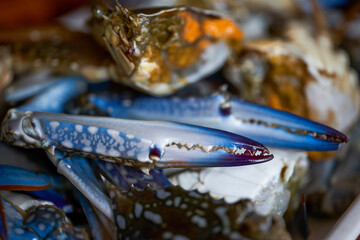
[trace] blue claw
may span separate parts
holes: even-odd
[[[283,147],[315,151],[319,151],[338,150],[341,143],[347,143],[348,139],[346,135],[330,127],[284,111],[277,110],[266,107],[244,102],[237,99],[234,99],[231,103],[235,112],[244,112],[247,114],[241,118],[247,121],[247,125],[255,125],[250,121],[255,118],[255,124],[258,124],[262,128],[265,135],[268,136],[269,145],[275,145],[275,142],[279,147]],[[259,136],[259,138],[265,138],[265,136]],[[258,116],[263,116],[260,118],[256,117]]]
[[[273,157],[263,145],[247,138],[223,131],[175,123],[151,121],[138,121],[105,117],[71,116],[73,115],[33,112],[21,112],[13,109],[9,111],[2,125],[2,138],[13,145],[28,147],[42,148],[48,151],[50,155],[54,155],[54,149],[87,157],[91,157],[137,167],[144,169],[176,167],[235,166],[259,163],[273,159]]]
[[[191,98],[187,99],[173,98],[165,98],[143,97],[131,100],[113,96],[112,97],[91,95],[88,99],[97,107],[113,117],[124,117],[133,119],[154,120],[159,119],[198,125],[222,130],[246,136],[267,145],[278,147],[290,148],[314,151],[338,150],[340,144],[348,141],[347,137],[340,132],[332,128],[286,112],[245,102],[234,97],[228,98],[223,95],[218,94],[205,98]]]

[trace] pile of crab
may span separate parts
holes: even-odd
[[[128,5],[142,10],[130,10],[119,3],[99,3],[91,8],[90,20],[80,27],[72,23],[75,14],[61,18],[58,22],[24,29],[0,30],[0,80],[2,124],[0,150],[0,239],[269,239],[290,239],[295,236],[307,237],[309,233],[303,192],[316,203],[318,214],[333,214],[341,208],[345,208],[358,192],[352,190],[339,192],[342,181],[330,180],[339,159],[348,164],[342,166],[349,169],[359,152],[354,149],[360,140],[354,137],[350,143],[344,132],[350,135],[359,115],[360,97],[357,75],[350,67],[347,55],[334,47],[323,13],[314,2],[312,10],[316,20],[311,22],[303,15],[294,17],[299,10],[295,3],[268,5],[259,1],[206,1],[136,1]],[[311,163],[309,159],[330,160]],[[278,22],[286,22],[280,32]],[[170,7],[154,8],[166,4]],[[311,187],[303,188],[309,181]],[[82,9],[86,16],[90,11]],[[288,222],[286,227],[284,213]]]

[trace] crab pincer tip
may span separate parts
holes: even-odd
[[[156,162],[156,166],[161,168],[180,167],[223,167],[238,166],[262,163],[273,159],[273,156],[266,147],[259,143],[243,136],[219,130],[207,128],[202,128],[193,126],[177,125],[183,128],[193,128],[189,131],[182,133],[182,141],[171,141],[171,143],[166,145],[160,161]]]

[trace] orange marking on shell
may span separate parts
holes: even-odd
[[[280,99],[276,93],[270,93],[268,98],[269,106],[276,109],[285,111],[287,110],[283,107]]]
[[[183,39],[188,42],[191,43],[195,42],[202,34],[199,23],[194,17],[192,14],[184,11],[182,11],[179,16],[185,20],[185,23],[183,31]]]
[[[308,155],[311,160],[316,161],[321,161],[330,159],[335,155],[334,152],[334,151],[317,152],[315,152],[317,151],[308,151]]]
[[[198,46],[202,49],[204,49],[208,47],[211,43],[209,40],[205,39],[201,40],[198,44]]]
[[[221,18],[219,19],[214,19],[204,20],[203,23],[202,27],[205,34],[214,38],[229,38],[235,40],[241,40],[243,37],[243,33],[236,24],[231,20],[227,18]]]

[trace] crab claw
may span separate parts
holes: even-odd
[[[160,168],[209,166],[213,167],[226,166],[235,166],[259,163],[273,159],[273,157],[263,145],[247,138],[223,131],[183,124],[157,121],[143,121],[101,117],[77,116],[73,115],[35,112],[23,112],[12,109],[3,123],[2,132],[2,138],[15,145],[27,147],[40,147],[48,151],[51,156],[55,149],[65,152],[120,163],[145,169]]]
[[[182,167],[212,167],[235,166],[253,164],[264,162],[272,159],[273,157],[263,145],[250,139],[231,133],[218,130],[176,123],[160,122],[150,122],[152,126],[152,133],[150,138],[153,143],[150,149],[149,159],[154,160],[154,166],[159,168]]]
[[[312,151],[319,151],[338,150],[341,143],[347,143],[348,139],[346,135],[330,127],[290,113],[254,104],[249,103],[235,99],[231,99],[230,104],[235,118],[240,119],[243,123],[243,128],[251,134],[248,135],[259,141],[264,140],[263,144],[275,145],[281,147],[300,149]],[[264,135],[268,136],[266,141]]]
[[[88,98],[96,107],[113,117],[123,117],[135,119],[154,120],[163,119],[161,120],[180,122],[218,129],[242,135],[263,143],[264,145],[313,151],[320,151],[337,150],[341,143],[347,142],[348,138],[342,133],[332,128],[293,114],[271,108],[245,102],[233,97],[217,94],[209,97],[187,98],[165,98],[143,97],[137,98],[133,100],[123,99],[116,96],[100,96],[92,95]]]

